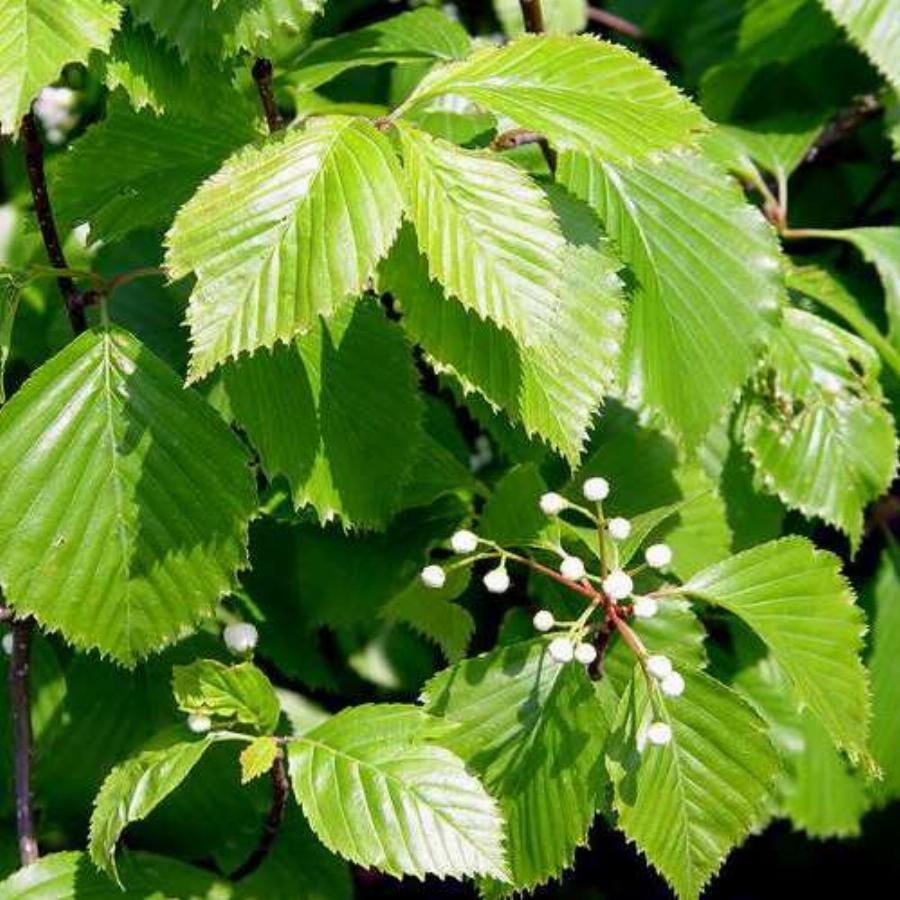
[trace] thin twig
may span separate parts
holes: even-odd
[[[29,112],[23,118],[21,127],[26,168],[31,188],[35,214],[48,258],[54,269],[69,270],[58,233],[48,194],[44,163],[44,152],[33,113]],[[69,275],[59,275],[57,281],[73,331],[76,335],[86,330],[85,299]]]
[[[16,822],[20,860],[23,867],[38,860],[39,854],[34,825],[31,790],[32,737],[30,715],[29,686],[29,658],[32,623],[30,619],[13,620],[12,628],[13,642],[8,679],[13,732],[14,772]]]
[[[269,131],[276,132],[284,127],[284,121],[279,112],[275,98],[272,84],[273,80],[273,67],[271,61],[266,58],[257,58],[252,69],[252,74],[257,87]]]
[[[643,30],[635,24],[619,16],[602,9],[595,8],[589,6],[587,13],[588,19],[620,35],[639,41],[645,38]]]
[[[868,119],[882,111],[883,106],[874,95],[865,95],[858,98],[854,103],[838,112],[836,116],[822,131],[819,136],[807,152],[804,158],[804,162],[813,162],[822,151],[841,141],[860,125]]]
[[[526,31],[533,34],[541,34],[545,29],[541,0],[520,0],[520,4],[524,21]]]
[[[239,881],[257,870],[270,853],[279,834],[284,818],[290,785],[287,772],[283,747],[279,745],[278,752],[270,771],[272,786],[272,800],[259,843],[251,855],[231,876],[232,880]]]
[[[494,150],[505,151],[532,144],[537,144],[541,150],[551,174],[555,174],[558,160],[557,154],[545,136],[538,132],[519,128],[501,133],[494,138],[491,145]]]

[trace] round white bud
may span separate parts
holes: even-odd
[[[598,476],[587,478],[583,485],[583,495],[588,501],[599,502],[607,498],[610,492],[610,486],[607,480]]]
[[[574,650],[574,658],[580,663],[586,666],[594,662],[597,657],[597,650],[591,643],[583,642],[577,645]]]
[[[583,562],[579,557],[573,556],[565,556],[562,560],[560,566],[560,573],[566,578],[570,580],[578,580],[584,577],[586,572],[585,566]]]
[[[644,555],[646,563],[651,567],[657,569],[663,568],[667,566],[671,563],[673,554],[671,548],[666,543],[659,543],[651,545],[647,548]]]
[[[548,610],[542,609],[535,614],[532,621],[535,629],[540,632],[544,633],[550,631],[555,626],[555,620],[553,614]]]
[[[14,645],[13,632],[5,632],[0,640],[0,646],[2,646],[2,651],[8,656],[12,656]]]
[[[651,744],[662,746],[669,744],[672,738],[672,730],[669,724],[664,722],[659,721],[651,724],[647,731],[647,738]]]
[[[607,524],[607,529],[611,538],[618,541],[624,540],[628,538],[631,532],[632,527],[630,521],[621,517],[613,517]]]
[[[431,564],[422,569],[420,576],[421,580],[425,586],[431,589],[439,589],[443,587],[446,581],[446,574],[443,568],[439,565],[435,564]]]
[[[236,655],[243,655],[254,650],[258,642],[258,632],[256,627],[250,623],[240,622],[227,625],[223,632],[223,639],[229,651]]]
[[[187,719],[188,728],[194,733],[199,734],[204,734],[210,731],[212,724],[211,720],[208,716],[201,714],[190,714]]]
[[[458,554],[467,554],[473,552],[478,547],[479,540],[476,534],[470,530],[462,529],[455,532],[451,538],[451,548]]]
[[[557,515],[565,509],[567,505],[567,501],[559,494],[555,492],[547,492],[540,497],[539,506],[542,512],[546,515],[550,516]]]
[[[633,609],[634,615],[638,618],[651,618],[657,614],[658,610],[658,603],[656,599],[651,597],[639,597],[634,600]]]
[[[664,695],[671,697],[678,697],[684,692],[685,684],[683,677],[676,671],[672,671],[662,679],[661,688]]]
[[[656,654],[648,657],[645,664],[648,672],[657,679],[662,680],[672,673],[673,667],[671,660],[665,655]]]
[[[509,589],[511,581],[505,566],[501,565],[487,572],[483,578],[483,584],[490,593],[499,594],[505,593]]]
[[[561,663],[567,663],[573,660],[574,654],[574,647],[572,641],[564,637],[559,637],[552,640],[548,647],[549,654],[554,661]]]
[[[632,593],[633,587],[633,582],[630,576],[625,572],[621,570],[614,570],[603,579],[602,586],[604,592],[611,600],[616,601],[622,600],[626,598]]]

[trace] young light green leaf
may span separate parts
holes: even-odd
[[[331,116],[313,120],[302,130],[289,130],[259,147],[248,148],[231,158],[197,193],[179,213],[168,235],[167,268],[174,279],[194,272],[198,278],[187,316],[192,338],[191,379],[199,379],[224,360],[284,341],[315,326],[320,314],[327,316],[362,291],[378,260],[388,251],[399,227],[403,208],[397,159],[389,140],[363,119]]]
[[[443,876],[487,875],[506,880],[507,871],[503,848],[502,821],[494,802],[455,754],[427,740],[435,721],[418,708],[400,705],[369,705],[346,709],[312,731],[289,742],[289,760],[294,792],[316,834],[328,848],[365,867],[376,867],[392,875],[411,874],[421,878],[428,874]]]
[[[624,306],[617,271],[620,265],[607,253],[589,246],[565,246],[561,255],[564,270],[561,301],[550,335],[538,345],[524,346],[505,330],[467,310],[429,278],[427,262],[417,249],[411,228],[406,226],[380,270],[380,284],[400,301],[403,313],[402,324],[413,339],[424,348],[437,370],[457,376],[465,392],[478,391],[495,409],[502,409],[514,422],[520,422],[528,435],[539,436],[574,463],[580,455],[592,419],[604,397],[617,386],[620,350],[624,334]]]
[[[767,801],[779,761],[765,731],[765,722],[735,693],[699,670],[679,668],[685,682],[684,694],[676,698],[665,697],[654,684],[650,687],[641,666],[635,666],[630,686],[621,699],[616,723],[607,752],[607,764],[615,789],[614,807],[618,813],[617,826],[636,844],[652,865],[665,877],[681,900],[696,900],[709,879],[716,873],[728,852],[766,819]],[[648,740],[647,731],[652,722],[664,722],[671,728],[671,740],[661,747]]]
[[[840,561],[830,553],[818,550],[805,538],[788,537],[744,551],[695,575],[683,588],[684,592],[728,610],[744,621],[765,643],[793,685],[801,702],[819,718],[837,745],[847,751],[853,759],[866,758],[870,711],[866,672],[859,658],[865,626],[861,610],[855,605],[853,591],[840,574]]]
[[[522,171],[486,151],[468,151],[401,123],[400,131],[409,201],[409,214],[416,230],[419,246],[428,259],[431,275],[467,308],[505,328],[527,346],[548,340],[557,316],[563,288],[563,237],[546,196]]]
[[[877,354],[862,340],[819,317],[797,309],[787,310],[782,328],[773,333],[769,354],[758,376],[744,422],[743,439],[764,486],[790,505],[811,516],[817,516],[847,532],[855,549],[862,536],[864,507],[887,490],[895,474],[897,441],[893,420],[884,406],[878,379],[880,364]]]
[[[338,515],[346,526],[383,527],[397,506],[424,437],[421,423],[424,410],[418,391],[416,367],[402,331],[371,301],[341,308],[332,319],[316,322],[310,331],[287,346],[261,352],[228,365],[223,372],[233,414],[261,455],[265,471],[271,476],[282,473],[289,481],[297,509],[310,504],[324,523]]]
[[[750,372],[765,334],[767,315],[775,316],[781,297],[779,249],[773,231],[722,172],[697,154],[676,154],[628,168],[593,162],[587,156],[567,153],[560,157],[558,180],[594,207],[639,282],[630,320],[626,365],[631,388],[649,405],[660,410],[688,445],[696,445],[719,419]]]
[[[278,743],[273,736],[262,736],[257,738],[242,751],[239,758],[241,769],[241,783],[246,784],[269,771],[274,763],[280,751]]]
[[[217,741],[227,739],[222,734],[209,736],[199,741],[177,742],[161,749],[146,750],[115,767],[106,778],[96,798],[90,826],[89,851],[95,865],[121,884],[115,858],[115,850],[119,837],[128,824],[145,818],[184,781],[209,748]]]
[[[174,667],[172,684],[174,696],[180,709],[187,713],[232,720],[266,734],[271,734],[276,729],[280,716],[280,706],[274,688],[262,671],[249,661],[230,666],[205,658],[187,665]]]
[[[32,614],[47,629],[58,631],[79,648],[96,648],[127,665],[177,639],[200,618],[211,614],[218,598],[232,587],[235,571],[245,563],[247,523],[258,503],[245,449],[200,396],[184,389],[178,377],[127,333],[112,327],[88,331],[39,369],[0,412],[0,577],[5,595],[21,615]]]
[[[688,144],[706,123],[701,111],[669,84],[663,75],[640,57],[618,45],[600,41],[591,36],[523,36],[502,47],[482,47],[464,61],[443,66],[425,78],[400,110],[416,107],[444,94],[461,95],[520,126],[542,132],[557,149],[577,150],[599,159],[623,162],[657,151]]]
[[[288,79],[298,88],[312,89],[353,68],[367,66],[377,66],[392,62],[407,62],[447,61],[464,58],[470,50],[471,42],[466,30],[447,15],[434,9],[421,8],[392,17],[357,30],[316,41],[290,62]]]
[[[73,62],[85,62],[93,49],[106,50],[122,13],[120,5],[112,0],[68,0],[64,5],[52,0],[0,0],[0,132],[16,134],[22,117],[41,88],[56,80],[65,64]]]
[[[847,32],[851,38],[886,76],[895,89],[900,90],[900,54],[896,51],[900,43],[900,1],[891,0],[821,0],[824,6]]]
[[[424,699],[429,711],[456,725],[440,741],[461,757],[481,778],[489,792],[498,799],[507,824],[507,846],[514,889],[526,891],[557,876],[572,863],[575,850],[586,843],[588,831],[604,795],[606,784],[602,769],[602,754],[610,727],[583,666],[558,664],[547,655],[545,640],[514,644],[461,663],[437,675],[425,686]]]
[[[168,227],[179,207],[186,202],[203,180],[214,172],[228,155],[257,136],[254,117],[239,100],[227,106],[212,104],[202,121],[176,114],[156,115],[149,110],[135,112],[121,96],[111,98],[107,117],[91,127],[51,169],[50,177],[55,213],[59,221],[68,226],[89,222],[91,241],[115,242],[135,229]]]

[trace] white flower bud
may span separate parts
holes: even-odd
[[[240,622],[227,625],[223,632],[223,639],[229,651],[236,655],[243,655],[254,650],[258,642],[258,632],[256,627],[250,623]]]
[[[618,541],[624,540],[628,538],[631,532],[632,527],[630,521],[621,517],[613,517],[607,524],[607,529],[611,538]]]
[[[576,581],[584,577],[586,570],[583,562],[579,557],[573,556],[565,556],[562,560],[560,566],[560,572],[565,578]]]
[[[545,515],[552,516],[557,515],[565,509],[567,505],[567,501],[560,494],[553,492],[547,492],[540,497],[539,504],[541,510]]]
[[[597,649],[591,644],[586,642],[582,642],[575,647],[574,654],[574,658],[580,663],[586,666],[592,664],[597,657]]]
[[[553,614],[548,610],[542,609],[535,614],[532,621],[535,629],[540,632],[544,633],[549,631],[555,626],[555,620]]]
[[[671,563],[673,554],[671,548],[665,543],[654,544],[647,548],[644,555],[646,563],[651,567],[657,569],[663,568],[667,566]]]
[[[190,714],[187,719],[187,723],[189,728],[193,733],[202,734],[209,732],[212,726],[211,720],[208,716],[200,714]]]
[[[672,730],[668,723],[659,721],[651,724],[647,731],[647,738],[650,743],[659,746],[664,746],[670,743],[672,736]]]
[[[548,648],[549,654],[554,661],[561,663],[567,663],[573,660],[574,654],[574,646],[569,638],[559,637],[551,641]]]
[[[661,688],[664,695],[671,697],[678,697],[684,692],[685,684],[683,677],[676,671],[672,671],[662,679]]]
[[[8,631],[0,639],[0,646],[2,646],[2,651],[8,656],[12,656],[14,645],[13,633]]]
[[[588,501],[599,502],[607,498],[610,492],[610,486],[607,480],[598,476],[587,478],[583,485],[583,495]]]
[[[421,570],[420,577],[425,586],[432,589],[439,589],[443,587],[446,581],[446,574],[443,568],[439,565],[435,564],[430,564]]]
[[[664,655],[656,654],[648,657],[645,664],[648,672],[657,679],[662,680],[666,678],[673,670],[673,666],[671,660]]]
[[[455,532],[451,538],[451,548],[458,554],[467,554],[473,552],[478,547],[479,540],[476,534],[470,530],[462,529]]]
[[[638,618],[651,618],[657,614],[658,610],[658,603],[656,599],[651,597],[639,597],[634,600],[633,609],[634,615]]]
[[[510,588],[510,578],[505,566],[501,565],[486,573],[482,580],[485,587],[490,593],[499,594],[505,593]]]
[[[616,601],[622,600],[626,598],[632,593],[633,587],[633,582],[630,576],[625,572],[621,570],[614,570],[608,574],[601,584],[604,592],[611,600]]]

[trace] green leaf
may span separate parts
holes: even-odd
[[[883,772],[883,780],[875,785],[875,793],[882,802],[900,798],[900,553],[892,543],[884,552],[873,587],[875,607],[871,655],[869,665],[872,688],[873,711],[871,745],[873,755]]]
[[[339,516],[345,525],[384,526],[397,507],[424,435],[421,424],[424,409],[418,391],[415,364],[402,332],[373,302],[366,301],[340,309],[331,320],[319,320],[308,333],[287,346],[260,352],[229,365],[224,369],[225,384],[234,416],[259,451],[268,476],[283,475],[288,479],[296,508],[311,504],[323,522]]]
[[[258,57],[262,56],[279,55],[285,43],[294,44],[305,38],[312,29],[316,16],[321,12],[326,0],[256,0],[252,4],[244,1],[244,5],[233,27],[223,35],[223,50],[226,55],[234,55],[246,51]]]
[[[900,89],[900,55],[897,51],[900,40],[900,2],[893,0],[821,0],[824,6],[847,32],[854,43],[858,45],[886,77],[895,89]]]
[[[211,104],[204,121],[179,115],[156,115],[149,110],[135,112],[121,96],[111,98],[107,117],[91,127],[51,169],[50,180],[57,220],[69,226],[84,222],[91,223],[91,241],[115,242],[131,232],[146,227],[163,228],[171,223],[177,210],[191,197],[198,185],[221,165],[225,157],[257,135],[253,118],[238,100],[226,106]]]
[[[631,685],[621,699],[616,724],[607,753],[607,763],[615,788],[614,806],[618,813],[617,826],[633,841],[683,900],[695,900],[720,866],[728,852],[766,819],[768,794],[778,766],[777,756],[767,737],[763,720],[735,693],[702,672],[688,668],[680,669],[686,684],[683,696],[667,699],[655,684],[650,688],[641,666],[635,666]],[[647,740],[646,732],[652,720],[668,722],[674,735],[666,746],[655,746]]]
[[[819,718],[837,745],[847,751],[853,760],[867,757],[866,744],[870,713],[866,672],[859,658],[865,626],[861,610],[855,605],[853,591],[840,574],[840,561],[830,553],[817,550],[806,538],[788,537],[742,552],[695,575],[683,588],[684,592],[725,609],[742,619],[765,643],[793,685],[800,700]]]
[[[475,629],[475,620],[468,610],[454,602],[468,587],[471,574],[465,569],[457,569],[448,573],[445,585],[437,590],[425,587],[418,576],[413,581],[386,604],[382,614],[387,621],[404,623],[439,646],[445,658],[452,664],[464,655]]]
[[[818,516],[846,532],[856,549],[862,536],[864,507],[887,490],[895,474],[897,441],[892,417],[885,408],[878,382],[880,363],[877,355],[867,343],[813,314],[794,309],[787,310],[782,328],[773,334],[769,355],[759,374],[743,428],[743,439],[765,488],[807,515]]]
[[[235,571],[245,563],[247,522],[257,503],[245,449],[207,404],[196,393],[185,391],[178,377],[127,333],[114,328],[89,330],[39,369],[0,412],[0,490],[4,498],[0,521],[0,577],[5,595],[21,615],[32,614],[47,629],[60,631],[79,648],[96,648],[127,665],[177,639],[200,618],[211,614],[218,598],[231,588]]]
[[[294,86],[305,89],[312,89],[353,68],[398,63],[457,60],[466,57],[472,44],[466,30],[447,15],[434,9],[422,8],[394,16],[357,30],[316,41],[291,61],[289,79]]]
[[[587,23],[587,0],[552,0],[543,4],[543,12],[545,28],[549,33],[562,32],[577,32],[583,30]],[[506,35],[520,35],[525,30],[520,0],[493,0],[494,9]]]
[[[174,666],[173,671],[173,692],[179,708],[187,713],[233,720],[266,734],[274,733],[280,717],[280,706],[273,687],[264,673],[248,661],[230,667],[215,660],[203,659],[184,666]]]
[[[128,824],[145,818],[184,781],[206,752],[217,741],[227,739],[224,735],[210,735],[203,740],[187,742],[177,742],[161,749],[147,750],[115,767],[108,775],[97,796],[91,821],[89,844],[90,855],[95,865],[121,884],[115,858],[115,850],[119,837]]]
[[[756,210],[747,204],[738,188],[701,156],[680,153],[628,168],[593,162],[587,156],[565,153],[560,158],[558,180],[594,207],[638,281],[630,319],[626,365],[631,388],[650,406],[659,409],[688,445],[696,445],[721,417],[752,368],[766,331],[766,317],[775,314],[781,299],[780,254],[773,230]]]
[[[229,160],[180,211],[168,236],[167,266],[174,279],[193,271],[199,279],[187,311],[192,340],[191,379],[198,379],[226,359],[263,347],[270,347],[314,326],[319,314],[328,315],[362,291],[378,260],[388,251],[399,227],[403,203],[398,179],[399,165],[388,139],[362,119],[330,116],[310,121],[305,129],[289,130],[261,146],[245,149]]]
[[[575,850],[586,843],[589,829],[605,793],[606,783],[602,770],[602,753],[610,727],[583,666],[557,664],[546,653],[546,640],[515,644],[466,661],[437,675],[425,687],[424,698],[429,711],[456,725],[440,741],[463,759],[481,779],[490,793],[498,800],[507,824],[507,849],[515,890],[528,890],[557,876],[572,863]]]
[[[271,769],[279,753],[279,745],[275,738],[270,736],[262,736],[257,738],[242,751],[239,758],[241,769],[241,783],[245,784],[264,774]]]
[[[600,41],[590,36],[523,36],[502,47],[483,47],[463,61],[443,66],[426,77],[403,106],[401,112],[447,94],[463,96],[522,127],[533,129],[545,135],[557,149],[577,150],[601,159],[623,162],[661,150],[689,143],[706,124],[699,110],[666,81],[665,77],[642,58],[618,45]]]
[[[409,200],[409,215],[416,229],[419,246],[428,259],[431,275],[465,306],[506,329],[525,344],[534,344],[549,338],[560,304],[563,287],[563,237],[546,196],[523,172],[487,151],[468,151],[401,123],[400,130]],[[447,234],[455,235],[453,242],[447,241]]]
[[[5,372],[11,348],[13,326],[20,299],[20,286],[13,277],[0,272],[0,405],[6,402],[5,383]]]
[[[415,707],[399,705],[370,705],[346,709],[306,735],[289,741],[289,759],[294,792],[314,831],[327,847],[356,863],[394,874],[456,876],[483,874],[506,879],[501,820],[494,802],[456,756],[426,740],[434,719]]]
[[[111,0],[69,0],[62,5],[54,0],[0,0],[0,119],[0,132],[16,134],[22,117],[41,88],[57,79],[64,65],[73,62],[86,62],[91,50],[107,48],[121,16],[121,6]]]
[[[421,345],[438,371],[455,374],[465,392],[478,391],[496,409],[501,409],[515,422],[520,422],[528,435],[539,436],[574,463],[581,453],[592,417],[604,398],[617,385],[620,348],[623,340],[624,322],[621,286],[616,274],[619,264],[608,253],[586,245],[568,245],[562,250],[563,278],[562,298],[550,335],[538,345],[522,346],[507,331],[469,311],[430,280],[427,261],[419,252],[411,229],[406,226],[380,270],[380,285],[399,300],[403,311],[402,325],[416,342]]]

